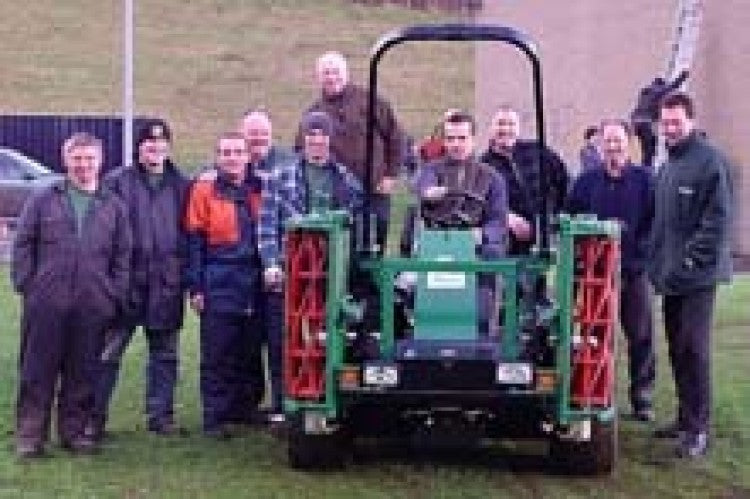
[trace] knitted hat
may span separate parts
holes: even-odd
[[[164,139],[171,143],[171,133],[166,123],[160,120],[152,119],[145,120],[139,128],[136,135],[135,144],[136,150],[140,145],[141,143],[147,140],[151,140]]]
[[[312,111],[305,115],[302,121],[301,128],[304,135],[310,134],[313,130],[318,130],[325,135],[330,136],[333,128],[332,121],[327,113],[319,111]]]

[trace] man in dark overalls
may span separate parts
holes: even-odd
[[[99,174],[102,162],[102,142],[89,134],[76,133],[64,142],[62,153],[67,179],[46,189],[29,201],[22,214],[13,248],[12,279],[15,288],[23,297],[16,432],[16,453],[22,457],[42,456],[48,438],[51,408],[59,380],[57,429],[62,446],[77,454],[96,451],[96,442],[85,434],[85,426],[91,417],[94,399],[93,370],[104,332],[124,306],[129,276],[132,241],[126,210],[117,197],[99,186]]]
[[[184,308],[184,290],[181,282],[186,250],[185,236],[182,230],[182,218],[189,182],[170,160],[171,135],[167,126],[159,120],[147,120],[138,131],[135,143],[137,156],[137,163],[116,170],[106,177],[104,184],[120,198],[127,208],[133,233],[133,252],[128,307],[120,317],[117,324],[107,332],[101,357],[101,368],[97,382],[96,413],[90,431],[95,438],[99,438],[104,430],[110,401],[116,382],[122,358],[137,326],[142,326],[148,343],[148,360],[146,372],[146,394],[145,403],[148,430],[157,434],[172,434],[175,430],[173,413],[174,395],[178,369],[178,332],[182,324]]]

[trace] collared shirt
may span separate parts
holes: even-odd
[[[80,189],[68,182],[66,185],[66,193],[73,209],[77,232],[79,236],[81,235],[86,213],[94,194],[93,192],[88,192]]]

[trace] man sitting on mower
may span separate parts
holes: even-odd
[[[421,218],[426,228],[445,229],[472,229],[477,247],[477,256],[483,259],[494,259],[502,257],[506,251],[508,201],[505,181],[495,170],[477,160],[474,153],[476,125],[472,115],[462,111],[455,111],[446,115],[442,125],[445,156],[427,164],[417,173],[412,186],[420,201]],[[478,280],[479,290],[479,331],[483,336],[490,333],[491,305],[494,301],[494,280],[492,275],[480,275]]]

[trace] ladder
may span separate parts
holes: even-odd
[[[691,69],[699,35],[703,11],[703,0],[679,0],[674,31],[674,36],[670,48],[670,54],[666,69],[665,80],[669,82],[674,81],[681,72]]]
[[[669,56],[664,78],[666,82],[674,82],[683,71],[690,71],[692,66],[695,52],[697,47],[704,6],[703,0],[678,0],[673,37],[670,45]],[[658,145],[654,165],[657,169],[666,159],[666,149],[663,138],[659,134]],[[687,80],[684,80],[678,88],[682,90],[686,90]]]

